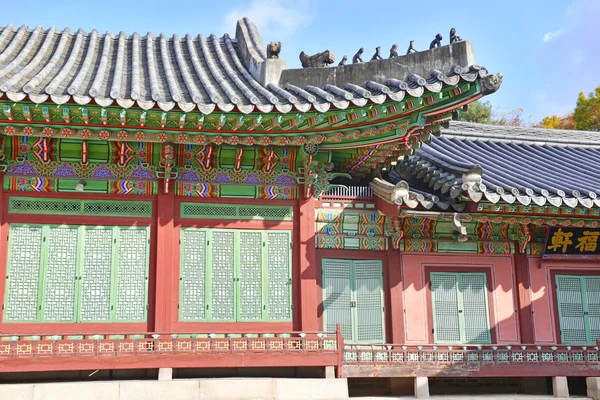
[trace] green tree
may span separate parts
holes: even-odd
[[[477,101],[469,104],[467,111],[459,111],[459,120],[461,121],[477,123],[488,124],[493,124],[493,113],[492,106],[490,102],[485,102]]]
[[[581,130],[600,131],[600,85],[594,91],[585,96],[583,92],[580,92],[577,101],[573,116],[577,130]]]
[[[576,124],[573,113],[571,113],[563,117],[556,115],[554,115],[543,118],[542,121],[535,126],[538,127],[552,129],[563,129],[572,130],[576,129]]]

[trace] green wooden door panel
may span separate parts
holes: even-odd
[[[14,322],[106,322],[110,321],[129,322],[145,321],[147,317],[147,291],[149,256],[149,228],[137,228],[34,225],[11,225],[9,249],[9,270],[7,275],[8,285],[4,320]]]
[[[43,276],[44,276],[43,294],[42,320],[50,322],[76,322],[76,285],[78,258],[78,246],[79,228],[71,226],[46,227],[47,256],[42,260],[45,265]]]
[[[434,339],[435,343],[461,343],[461,332],[459,318],[458,279],[456,274],[435,273],[431,273],[431,286],[433,311]]]
[[[235,266],[235,243],[233,231],[223,231],[215,230],[211,232],[212,238],[209,245],[209,250],[211,258],[211,292],[212,296],[211,301],[211,319],[215,321],[231,321],[235,320],[235,305],[236,301],[234,288]]]
[[[180,320],[185,321],[206,320],[206,287],[205,283],[206,273],[206,254],[207,242],[206,231],[189,229],[183,229],[182,234],[180,278],[181,283],[180,290]]]
[[[481,344],[491,343],[491,336],[489,322],[489,312],[487,300],[487,290],[486,277],[484,273],[452,273],[432,272],[430,276],[433,308],[434,339],[435,343],[458,343]]]
[[[459,297],[461,298],[462,308],[463,328],[464,336],[462,339],[463,343],[475,343],[480,344],[491,343],[487,298],[487,293],[486,276],[481,272],[476,274],[459,274]]]
[[[240,231],[239,234],[239,303],[237,321],[255,321],[263,319],[263,235],[262,231]]]
[[[574,344],[583,344],[588,342],[588,333],[586,327],[586,322],[584,316],[584,296],[581,277],[573,276],[564,276],[556,275],[557,293],[557,297],[559,309],[559,318],[561,330],[561,339],[563,343]]]
[[[291,233],[286,231],[269,231],[266,233],[267,239],[267,269],[268,283],[267,298],[268,296],[267,307],[268,319],[272,321],[288,321],[292,319],[292,309],[291,305],[292,299],[291,256]]]
[[[352,299],[351,274],[352,262],[348,260],[324,259],[322,261],[323,289],[323,303],[324,329],[327,331],[335,331],[338,323],[341,325],[342,334],[345,340],[350,341],[356,340],[353,336],[352,310],[351,303]]]
[[[589,331],[588,343],[595,343],[600,337],[600,278],[596,277],[585,277],[585,286],[587,305],[587,311]]]
[[[79,320],[87,322],[98,321],[111,321],[111,301],[113,269],[113,228],[99,228],[97,229],[85,229],[83,242],[83,262],[81,272],[81,299]]]
[[[567,344],[593,344],[600,336],[600,277],[580,276],[558,275],[556,276],[557,298],[559,313],[559,320],[561,331],[561,342]]]
[[[3,319],[7,322],[31,322],[38,319],[39,302],[40,272],[42,249],[42,239],[43,235],[41,226],[25,226],[11,225],[9,237],[9,254],[7,272],[7,282],[4,315]]]
[[[120,228],[117,243],[118,254],[117,261],[117,277],[115,309],[115,321],[120,322],[138,322],[146,320],[147,310],[147,289],[149,257],[148,258],[149,228]]]
[[[181,232],[180,297],[179,318],[183,321],[205,320],[210,321],[291,321],[291,266],[290,231],[273,231],[183,228]]]
[[[355,282],[353,286],[355,289],[356,314],[355,321],[356,341],[363,343],[384,343],[384,324],[383,301],[382,274],[382,262],[379,260],[357,260],[353,262],[354,266],[354,276]]]

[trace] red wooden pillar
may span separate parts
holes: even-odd
[[[178,248],[175,242],[174,222],[175,202],[175,198],[172,186],[168,193],[164,193],[164,181],[160,179],[159,186],[159,192],[157,202],[157,218],[156,251],[155,300],[154,330],[157,332],[170,332],[172,327],[173,316],[176,311],[177,300],[175,296],[174,286],[175,282],[175,272],[174,255]]]
[[[312,195],[307,199],[302,197],[300,201],[299,214],[299,265],[300,273],[301,329],[305,331],[318,331],[318,321],[317,312],[318,308],[317,299],[317,264],[315,241],[315,200]],[[300,193],[304,193],[304,187],[300,187]]]
[[[518,312],[521,337],[521,342],[527,344],[534,343],[533,318],[531,304],[531,297],[529,273],[529,262],[527,254],[515,252],[514,257],[518,296]]]
[[[402,344],[405,342],[404,327],[403,291],[401,258],[399,249],[394,249],[391,243],[387,252],[388,285],[389,289],[389,302],[386,304],[387,316],[391,329],[388,329],[388,333],[392,335],[386,339],[388,343]]]
[[[4,206],[5,208],[3,182],[4,184],[4,172],[0,171],[0,277],[6,277],[8,246],[7,234],[8,236],[8,225],[5,221]],[[5,299],[5,289],[6,279],[0,279],[0,299]],[[0,309],[0,322],[3,318],[3,313]]]

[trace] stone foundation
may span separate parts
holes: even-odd
[[[23,400],[187,400],[201,400],[205,399],[220,400],[266,399],[299,400],[309,399],[322,400],[344,400],[348,398],[347,379],[256,379],[213,379],[158,381],[127,381],[93,382],[50,383],[28,384],[0,384],[0,399]]]

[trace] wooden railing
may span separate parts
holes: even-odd
[[[303,332],[247,334],[192,334],[170,333],[86,334],[64,336],[0,335],[0,372],[43,371],[94,369],[170,368],[269,367],[338,366],[341,362],[341,352],[338,347],[342,342],[340,329],[336,332]]]
[[[343,352],[343,375],[348,377],[369,376],[391,377],[402,376],[520,376],[600,376],[600,352],[598,346],[573,346],[563,345],[551,346],[529,345],[472,345],[468,346],[454,345],[432,345],[412,346],[388,344],[380,345],[367,345],[345,344]]]

